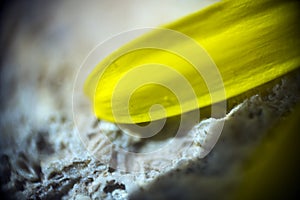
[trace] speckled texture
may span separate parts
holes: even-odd
[[[29,17],[18,23],[17,30],[11,43],[7,44],[10,48],[5,57],[1,58],[1,115],[0,128],[1,132],[0,151],[0,161],[1,191],[7,198],[14,199],[109,199],[189,199],[223,199],[231,193],[241,180],[241,173],[246,161],[263,137],[271,137],[268,132],[269,128],[291,111],[300,98],[300,79],[299,70],[285,77],[279,79],[262,88],[253,90],[244,96],[230,100],[228,113],[226,117],[218,119],[209,118],[205,119],[195,126],[189,133],[195,140],[190,149],[166,168],[148,168],[142,173],[126,173],[115,168],[117,163],[104,163],[96,159],[91,155],[86,150],[75,129],[70,101],[75,72],[84,56],[75,56],[86,54],[93,40],[72,52],[72,41],[84,41],[78,31],[83,26],[68,25],[75,32],[71,35],[64,27],[69,23],[59,21],[58,19],[71,20],[71,16],[64,18],[60,7],[54,7],[50,9],[58,10],[57,18],[52,15],[46,20],[49,26],[45,26],[43,20],[39,20],[36,13],[32,13],[34,21]],[[93,117],[85,119],[91,139],[95,129],[95,123],[101,127],[102,131],[119,145],[126,149],[143,151],[158,146],[169,138],[143,142],[131,139],[113,124],[101,121],[97,121]],[[214,128],[221,122],[225,122],[222,134],[213,150],[205,158],[201,158],[203,143],[207,135],[213,134]],[[24,28],[27,20],[31,21],[30,29]],[[105,155],[109,158],[116,156],[107,151]],[[61,47],[58,51],[55,45],[60,43]],[[168,125],[172,128],[172,122]],[[60,27],[62,32],[58,33]],[[84,24],[82,20],[79,24]]]
[[[126,173],[110,168],[108,164],[101,163],[87,153],[80,140],[74,134],[74,128],[72,124],[72,120],[58,113],[54,116],[50,116],[48,122],[42,125],[43,129],[36,129],[23,115],[14,115],[10,112],[3,113],[1,123],[2,136],[1,171],[1,180],[2,190],[13,197],[20,199],[32,198],[51,199],[61,198],[66,199],[98,199],[127,199],[129,194],[134,199],[163,199],[176,197],[182,199],[191,199],[200,196],[216,199],[227,194],[239,181],[239,174],[242,169],[242,165],[269,128],[283,115],[291,110],[293,105],[299,100],[299,77],[285,78],[264,96],[254,95],[233,109],[224,119],[208,119],[201,122],[191,130],[191,134],[195,134],[195,138],[207,131],[212,130],[217,121],[225,120],[225,125],[221,137],[211,153],[206,157],[200,160],[200,155],[192,151],[189,159],[181,158],[175,165],[163,170],[149,170],[141,174]],[[112,124],[107,130],[119,131]],[[197,148],[197,142],[191,148]],[[9,135],[10,132],[19,133]],[[129,146],[135,144],[129,142]]]

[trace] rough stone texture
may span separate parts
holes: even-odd
[[[225,197],[239,184],[244,164],[263,137],[272,137],[268,133],[269,128],[291,111],[300,98],[300,76],[298,71],[252,91],[247,95],[230,100],[228,114],[223,118],[218,119],[208,118],[195,125],[189,133],[190,137],[195,139],[189,151],[184,152],[181,157],[165,168],[160,168],[160,163],[154,168],[144,163],[145,169],[143,173],[128,173],[114,168],[126,159],[115,155],[115,151],[99,151],[105,156],[117,158],[118,163],[105,163],[98,160],[88,152],[77,134],[72,114],[71,98],[74,76],[77,68],[84,57],[76,55],[87,55],[88,50],[95,41],[87,40],[84,34],[92,34],[86,30],[82,35],[78,34],[84,26],[84,20],[78,20],[78,27],[73,24],[72,19],[73,15],[64,15],[65,4],[50,9],[50,14],[44,13],[45,18],[38,18],[39,14],[36,10],[44,7],[38,3],[35,7],[27,7],[30,16],[18,9],[14,11],[23,14],[22,21],[12,15],[9,21],[1,22],[7,25],[16,22],[16,26],[10,25],[14,39],[9,43],[5,43],[8,52],[2,52],[1,63],[1,71],[0,172],[1,193],[9,199],[128,199],[195,199],[199,198],[218,199]],[[99,145],[99,140],[93,139],[100,128],[116,145],[131,151],[142,151],[158,147],[170,140],[167,136],[158,140],[145,140],[133,139],[112,124],[91,118],[86,120],[87,134],[96,144],[91,150]],[[220,122],[225,122],[221,136],[214,148],[205,158],[200,158],[204,142],[214,133],[214,129]],[[85,44],[75,48],[74,41]],[[172,130],[172,120],[166,132]],[[168,160],[167,152],[162,156]]]
[[[217,121],[224,120],[225,124],[222,134],[217,144],[209,155],[204,158],[200,159],[200,153],[193,150],[189,159],[183,158],[176,161],[174,165],[160,171],[148,169],[145,173],[136,174],[132,173],[125,173],[100,162],[88,154],[81,142],[74,133],[72,120],[58,114],[50,117],[48,122],[44,124],[42,130],[33,128],[24,116],[14,115],[10,112],[3,113],[1,123],[1,144],[1,183],[2,191],[12,198],[25,199],[29,198],[40,199],[127,199],[129,194],[134,199],[170,199],[174,197],[181,199],[191,199],[199,196],[216,199],[227,194],[239,181],[242,165],[269,128],[283,115],[289,112],[299,99],[299,75],[281,79],[281,83],[277,84],[264,96],[254,95],[237,106],[224,118],[218,119],[208,119],[201,122],[192,129],[189,133],[194,134],[195,142],[191,148],[198,148],[199,144],[204,137],[199,137],[199,135],[207,133],[215,126]],[[110,131],[118,131],[115,126]],[[129,146],[135,144],[129,142]]]

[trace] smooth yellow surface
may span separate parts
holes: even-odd
[[[276,78],[300,66],[299,2],[286,0],[230,0],[217,3],[205,9],[163,27],[180,32],[191,38],[205,49],[216,65],[221,75],[227,96],[221,94],[224,89],[218,85],[213,88],[206,86],[207,81],[198,77],[191,63],[181,55],[167,51],[149,48],[131,51],[118,58],[116,56],[135,48],[140,43],[157,40],[162,43],[169,38],[160,37],[160,32],[153,32],[137,39],[124,46],[99,63],[87,79],[83,89],[92,102],[95,115],[99,118],[109,121],[120,123],[141,123],[173,116],[212,104],[240,94],[246,91]],[[195,100],[191,97],[179,99],[176,93],[182,93],[182,97],[188,92],[175,74],[169,69],[173,69],[189,82],[195,94]],[[172,44],[174,48],[194,52],[194,47],[181,40],[173,40]],[[167,87],[157,84],[161,82],[177,86],[180,90],[170,91]],[[148,68],[139,72],[137,67],[148,64]],[[142,85],[143,81],[150,78],[156,79],[152,83],[145,81],[146,85]],[[170,68],[159,70],[157,63]],[[128,80],[123,79],[128,72],[133,72],[133,76],[128,76]],[[157,103],[165,107],[151,107]],[[203,64],[209,72],[211,66]],[[152,65],[153,73],[149,73]],[[132,87],[140,84],[140,88]],[[211,98],[213,92],[216,98]],[[122,84],[117,85],[121,79]]]

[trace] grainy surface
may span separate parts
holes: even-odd
[[[248,95],[231,100],[235,106],[231,105],[226,117],[219,119],[207,119],[194,126],[190,133],[196,139],[186,156],[174,161],[174,165],[164,168],[147,169],[144,173],[126,173],[96,159],[87,152],[75,129],[72,115],[71,96],[75,71],[92,46],[109,36],[110,31],[94,28],[97,24],[85,19],[97,18],[97,8],[86,4],[83,10],[67,1],[48,5],[35,2],[32,6],[26,4],[17,6],[7,5],[6,21],[2,20],[0,25],[7,27],[1,36],[1,44],[5,45],[7,51],[1,53],[1,107],[0,175],[1,192],[9,199],[110,199],[159,199],[216,199],[226,197],[241,181],[240,175],[249,156],[263,137],[269,137],[268,132],[269,128],[291,111],[300,98],[300,79],[299,70],[260,89],[254,90]],[[97,120],[105,134],[127,149],[145,149],[159,146],[163,140],[154,140],[146,142],[131,139],[113,124]],[[200,159],[202,139],[213,131],[220,121],[224,121],[225,125],[220,138],[213,150],[207,157]],[[86,125],[91,136],[95,130],[95,119],[86,119]],[[110,29],[115,33],[131,26],[122,27],[116,25]],[[127,18],[128,23],[138,24],[136,16]],[[163,18],[163,11],[156,13],[158,18]],[[180,16],[184,11],[178,11],[176,16]],[[140,26],[149,23],[144,21]],[[129,3],[125,10],[129,11]],[[65,14],[67,8],[70,14]],[[186,12],[193,11],[186,8]],[[157,24],[153,20],[151,25]],[[169,16],[168,20],[175,19]],[[107,7],[113,6],[107,3]],[[104,23],[98,23],[103,27]],[[107,155],[112,157],[117,155]]]
[[[297,79],[285,78],[264,97],[257,95],[247,99],[224,118],[218,120],[225,120],[225,125],[221,136],[217,144],[209,155],[201,160],[196,153],[191,159],[178,159],[175,165],[163,170],[149,170],[143,174],[124,173],[112,168],[107,164],[99,162],[87,153],[80,140],[75,136],[72,120],[58,113],[54,116],[50,116],[47,123],[43,124],[42,129],[35,128],[34,122],[30,122],[24,115],[14,115],[10,112],[3,113],[1,123],[1,144],[1,186],[4,193],[13,198],[24,199],[28,198],[55,199],[59,198],[70,199],[98,198],[103,199],[127,199],[129,194],[134,199],[171,199],[175,197],[182,199],[192,199],[200,196],[215,199],[226,196],[241,181],[239,175],[243,169],[243,164],[270,127],[283,115],[291,110],[294,103],[299,101],[299,92],[296,96],[295,91],[299,91],[299,83]],[[215,125],[216,120],[208,119],[195,126],[192,132],[199,134]]]

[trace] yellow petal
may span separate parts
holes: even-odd
[[[300,64],[299,14],[298,9],[299,1],[277,0],[230,0],[217,3],[205,9],[170,24],[136,39],[125,45],[98,64],[87,79],[84,88],[85,92],[92,102],[95,115],[99,118],[118,123],[141,123],[173,116],[212,104],[240,94],[248,90],[265,83],[297,68]],[[203,47],[206,51],[201,51],[197,45]],[[152,106],[157,104],[162,106]],[[186,38],[180,34],[184,34]]]

